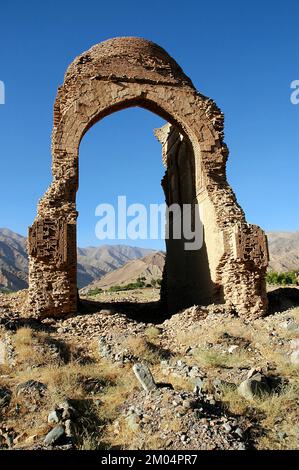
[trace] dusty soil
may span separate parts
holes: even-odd
[[[293,349],[299,345],[299,310],[294,305],[294,292],[272,293],[272,310],[279,303],[277,312],[255,321],[245,322],[233,316],[225,305],[195,306],[170,317],[164,312],[157,289],[148,288],[134,291],[103,293],[91,298],[82,299],[79,312],[66,318],[38,320],[27,315],[24,309],[26,291],[13,294],[0,295],[0,339],[3,353],[0,368],[0,446],[7,448],[48,448],[44,442],[45,436],[56,426],[62,426],[64,434],[52,447],[85,449],[92,448],[246,449],[298,449],[298,417],[299,366],[291,361]],[[273,386],[270,394],[249,401],[240,396],[236,388],[255,369],[261,372]],[[156,392],[148,393],[142,390],[132,371],[132,365],[137,362],[146,363],[150,368],[158,387]],[[76,411],[70,420],[73,431],[69,432],[70,423],[66,420],[55,423],[48,422],[47,415],[58,407],[62,400],[69,400]]]

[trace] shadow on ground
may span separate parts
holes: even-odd
[[[295,287],[283,287],[270,291],[272,292],[268,292],[268,299],[269,303],[268,314],[272,314],[285,311],[292,308],[299,307],[299,289]]]
[[[89,314],[98,312],[103,309],[112,311],[110,313],[124,314],[129,319],[146,323],[158,324],[171,317],[173,315],[168,313],[164,303],[160,301],[138,303],[140,302],[101,302],[84,299],[80,299],[78,311],[81,314]]]
[[[174,313],[169,313],[165,304],[161,301],[147,302],[124,302],[120,301],[116,302],[102,302],[84,299],[80,299],[78,312],[81,314],[89,314],[98,312],[103,309],[106,310],[110,310],[112,314],[114,313],[123,314],[129,319],[146,323],[158,324],[171,317]],[[268,298],[269,302],[268,315],[286,311],[292,308],[299,307],[299,289],[295,287],[281,287],[268,292]]]

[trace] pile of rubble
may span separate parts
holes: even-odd
[[[148,367],[140,363],[133,366],[134,372],[144,391],[133,394],[128,401],[124,403],[120,411],[119,418],[113,422],[113,432],[117,435],[124,431],[124,425],[130,433],[131,438],[130,449],[146,449],[150,443],[158,448],[181,450],[189,450],[193,449],[204,450],[245,450],[248,446],[246,438],[246,429],[248,425],[244,419],[232,417],[226,412],[213,394],[204,392],[198,385],[193,392],[175,391],[168,385],[156,383]]]

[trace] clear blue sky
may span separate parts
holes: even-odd
[[[225,139],[230,149],[228,165],[228,178],[250,222],[258,224],[266,230],[298,230],[299,193],[298,189],[299,107],[290,103],[290,82],[299,78],[299,0],[271,1],[194,0],[190,1],[110,1],[78,0],[27,1],[5,0],[0,7],[0,45],[1,51],[0,78],[6,85],[6,105],[0,105],[0,194],[1,198],[0,225],[25,235],[35,216],[37,202],[50,183],[52,110],[57,88],[62,83],[65,70],[74,58],[94,44],[115,36],[141,36],[158,43],[175,58],[200,92],[214,99],[225,113]],[[117,194],[126,194],[129,202],[163,202],[163,197],[160,183],[162,169],[159,144],[153,136],[152,129],[164,123],[160,118],[146,111],[134,108],[110,116],[93,127],[83,139],[80,150],[80,187],[78,195],[79,223],[78,241],[81,246],[100,244],[94,234],[96,219],[94,212],[96,205],[102,202],[115,202]],[[159,243],[142,241],[133,245],[160,247]]]

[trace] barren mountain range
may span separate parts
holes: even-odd
[[[144,277],[148,280],[161,277],[164,261],[163,253],[152,250],[133,247],[125,245],[104,245],[97,247],[78,248],[78,287],[82,288],[88,285],[105,288],[117,284],[126,284],[134,281],[139,277]],[[2,227],[0,231],[0,288],[6,288],[12,290],[27,288],[28,261],[26,249],[26,238]],[[299,231],[295,232],[268,232],[270,259],[269,269],[279,271],[285,271],[299,268]]]
[[[13,232],[8,229],[2,228],[4,229],[0,229],[0,288],[7,288],[13,290],[19,290],[27,287],[28,261],[26,247],[26,238]]]
[[[78,287],[81,288],[110,272],[124,265],[129,261],[137,258],[141,258],[154,251],[153,250],[123,245],[104,245],[97,247],[78,248]],[[27,238],[19,235],[8,229],[0,229],[0,288],[6,288],[10,290],[17,290],[27,288],[28,262],[26,247]]]

